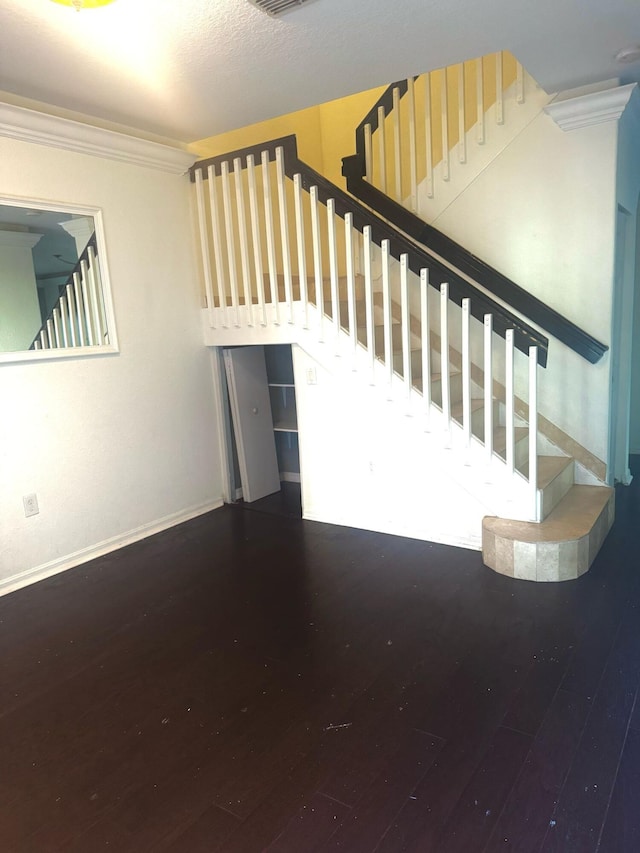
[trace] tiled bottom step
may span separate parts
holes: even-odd
[[[606,487],[574,485],[546,519],[538,524],[491,517],[483,519],[482,549],[483,559],[486,565],[498,572],[515,578],[538,581],[557,581],[575,579],[589,569],[613,523],[615,510],[614,490]]]

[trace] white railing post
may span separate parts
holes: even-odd
[[[353,233],[353,214],[349,212],[345,214],[344,220],[345,226],[345,241],[347,284],[347,293],[348,315],[349,331],[355,370],[355,361],[357,350],[357,333],[355,287],[354,260]]]
[[[431,361],[430,328],[428,297],[428,269],[422,268],[420,271],[420,293],[421,315],[421,342],[422,364],[422,385],[423,401],[427,422],[426,426],[428,431],[430,426],[431,406]]]
[[[67,301],[69,313],[69,319],[71,339],[71,346],[76,347],[78,344],[78,338],[76,334],[77,324],[76,317],[77,311],[75,302],[73,286],[69,283],[66,288]]]
[[[62,345],[62,337],[60,325],[60,314],[59,309],[57,306],[53,311],[53,318],[54,332],[56,344],[56,348],[60,348]]]
[[[95,345],[95,338],[91,320],[90,305],[89,280],[88,265],[86,260],[80,261],[81,273],[81,282],[83,301],[83,308],[84,320],[86,325],[88,345],[91,346]]]
[[[247,172],[251,226],[254,260],[254,266],[260,323],[263,327],[267,325],[264,283],[264,275],[262,257],[262,248],[260,234],[260,223],[257,190],[255,172],[255,163],[253,155],[247,155]]]
[[[395,192],[396,200],[402,204],[402,162],[401,139],[400,112],[400,92],[398,88],[392,89],[393,107],[392,113],[393,125],[394,151]]]
[[[377,131],[378,137],[379,178],[380,186],[381,191],[386,194],[387,190],[386,163],[386,141],[385,116],[384,107],[380,106],[377,113],[378,117],[378,127]]]
[[[235,197],[241,256],[241,262],[243,285],[243,290],[247,322],[249,326],[253,326],[253,313],[249,258],[249,248],[247,238],[244,193],[241,158],[234,158],[234,170]]]
[[[99,293],[98,272],[99,262],[92,246],[88,247],[88,263],[89,289],[91,308],[96,336],[96,344],[100,345],[104,344],[104,334],[105,330],[103,326],[101,316],[99,304]]]
[[[206,224],[206,214],[203,183],[202,169],[196,169],[195,174],[195,183],[201,251],[209,320],[210,327],[215,328],[215,307],[213,297],[213,289],[211,271],[211,265],[208,236]]]
[[[79,346],[85,346],[86,344],[84,316],[84,311],[81,287],[80,276],[78,272],[74,272],[73,275],[75,307],[78,325],[79,341]]]
[[[428,71],[425,76],[425,96],[424,100],[425,116],[425,169],[427,193],[428,198],[432,198],[434,193],[433,186],[433,150],[432,127],[431,77],[431,75]]]
[[[516,64],[516,102],[522,105],[525,101],[525,83],[524,70],[522,64],[518,62]]]
[[[411,76],[407,81],[407,91],[409,122],[409,157],[410,179],[410,209],[415,212],[417,209],[417,150],[416,127],[416,116],[415,99],[414,80]]]
[[[383,303],[384,345],[384,351],[385,367],[387,374],[387,380],[389,388],[389,395],[391,391],[394,370],[393,361],[392,324],[390,281],[390,240],[383,240],[381,245],[382,253],[382,269]]]
[[[321,248],[320,239],[320,223],[318,193],[317,185],[310,188],[310,201],[314,266],[315,297],[316,307],[318,312],[319,330],[319,339],[322,343],[324,334],[324,315],[325,311]]]
[[[484,144],[485,140],[485,120],[484,97],[484,65],[483,58],[476,59],[476,109],[477,113],[476,118],[476,137],[478,144]]]
[[[496,54],[496,123],[501,126],[504,122],[504,105],[503,82],[503,55],[501,51]]]
[[[365,180],[370,183],[373,183],[373,163],[372,140],[372,131],[371,124],[368,123],[364,125],[365,164]]]
[[[458,148],[458,159],[461,164],[466,163],[467,159],[466,132],[466,115],[465,92],[465,75],[464,62],[459,63],[458,80],[458,131],[459,135]]]
[[[225,160],[221,165],[221,172],[223,196],[223,204],[225,224],[225,233],[227,245],[227,253],[229,277],[231,290],[231,299],[234,316],[234,323],[236,327],[240,327],[239,310],[238,281],[237,276],[235,253],[235,243],[234,224],[231,203],[231,197],[229,175],[229,163]]]
[[[57,344],[55,340],[55,335],[53,323],[52,319],[48,319],[46,326],[49,344],[49,348],[56,348]]]
[[[276,162],[281,234],[281,240],[285,291],[285,295],[288,307],[288,322],[293,324],[293,299],[292,276],[287,206],[283,148],[279,146],[276,150]]]
[[[336,227],[335,220],[335,199],[327,199],[327,219],[330,273],[331,289],[332,323],[333,323],[336,347],[338,344],[340,329],[339,283],[337,256]]]
[[[537,522],[541,521],[541,510],[538,498],[538,454],[537,443],[538,421],[537,376],[538,350],[537,346],[530,346],[529,351],[529,467],[529,482],[532,510],[533,510],[532,519]]]
[[[229,325],[228,312],[223,263],[222,236],[220,226],[216,185],[216,176],[214,167],[210,165],[208,169],[209,203],[211,215],[211,227],[213,240],[214,260],[215,264],[219,305],[222,315],[222,324],[226,329]]]
[[[411,334],[409,300],[408,261],[408,254],[404,253],[400,258],[401,303],[402,343],[403,375],[403,379],[406,398],[408,402],[411,396],[412,384],[411,345]]]
[[[463,427],[465,448],[469,449],[471,444],[472,425],[471,422],[471,369],[470,346],[470,299],[465,297],[462,301],[462,382],[463,408]]]
[[[270,169],[269,162],[269,151],[262,151],[261,160],[263,176],[263,189],[265,216],[265,223],[269,277],[270,291],[273,313],[273,321],[275,325],[280,325],[280,314],[277,275],[275,257],[275,245],[271,191]]]
[[[63,344],[65,348],[69,347],[70,341],[68,331],[68,309],[66,296],[62,295],[59,300],[61,319],[62,332]]]
[[[364,248],[365,303],[366,321],[366,334],[367,350],[370,368],[370,379],[372,385],[374,383],[375,357],[376,353],[373,300],[372,275],[372,257],[371,226],[365,226],[363,230]]]
[[[493,453],[493,434],[494,430],[493,421],[493,320],[492,314],[484,314],[484,440],[487,468],[490,469]]]
[[[442,405],[443,419],[445,432],[450,436],[451,424],[451,408],[450,375],[449,332],[449,287],[447,283],[442,283],[440,287],[440,322],[441,344],[441,371]]]
[[[450,160],[449,145],[448,122],[448,73],[446,67],[441,70],[441,124],[442,146],[442,174],[443,180],[448,181],[450,178]]]
[[[302,304],[303,318],[303,327],[308,329],[308,286],[306,264],[306,256],[302,188],[302,178],[300,174],[294,174],[294,194],[296,227],[298,262],[298,268],[300,299]]]
[[[505,334],[505,386],[506,390],[505,411],[506,446],[506,457],[507,473],[513,476],[515,469],[515,435],[514,431],[515,427],[514,418],[514,333],[513,329],[508,329]]]

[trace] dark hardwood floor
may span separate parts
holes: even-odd
[[[92,853],[96,851],[190,853],[303,853],[350,852],[517,853],[636,853],[640,848],[640,558],[640,487],[618,489],[617,521],[591,571],[577,582],[544,585],[506,579],[485,568],[478,553],[229,506],[0,600],[0,853]]]

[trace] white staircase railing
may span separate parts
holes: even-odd
[[[458,455],[461,467],[480,471],[480,481],[496,485],[510,517],[540,521],[540,504],[537,491],[537,443],[536,416],[538,347],[525,337],[526,325],[514,318],[513,327],[498,335],[509,323],[503,314],[482,310],[490,301],[481,293],[452,301],[452,290],[459,294],[459,281],[445,281],[436,261],[416,266],[416,253],[397,249],[411,245],[400,236],[381,239],[383,233],[395,234],[362,206],[314,173],[279,141],[194,165],[192,172],[196,193],[207,309],[208,342],[221,345],[295,340],[350,370],[361,371],[365,382],[379,385],[384,396],[401,404],[408,414],[424,419],[425,430],[442,436],[442,445]],[[515,413],[515,394],[529,401],[531,424],[525,452],[516,447],[516,426],[524,426]],[[494,425],[499,423],[506,433],[506,447],[494,447]],[[493,387],[506,386],[506,398],[496,401]]]

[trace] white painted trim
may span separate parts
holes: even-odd
[[[220,499],[215,501],[209,502],[166,516],[105,540],[94,545],[84,548],[65,556],[9,577],[0,581],[0,596],[7,594],[97,558],[194,518],[223,506],[224,502]]]
[[[553,119],[563,131],[568,131],[582,128],[610,121],[617,121],[624,111],[637,84],[619,85],[600,91],[586,92],[579,90],[571,90],[557,96],[554,100],[544,107],[544,111]]]
[[[184,174],[198,157],[183,149],[155,142],[21,107],[0,103],[0,136],[130,163],[175,174]]]

